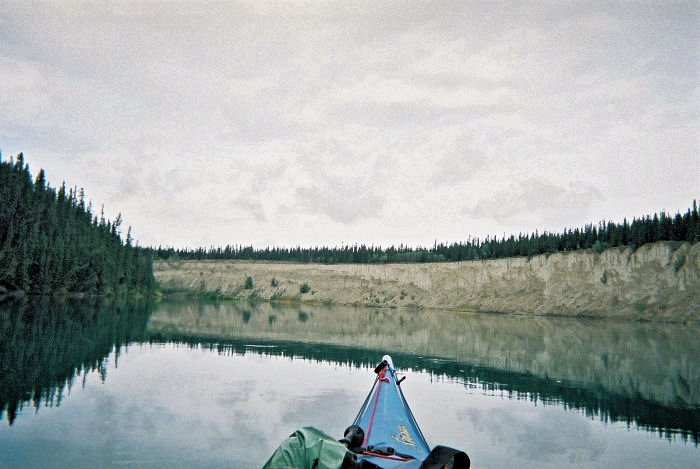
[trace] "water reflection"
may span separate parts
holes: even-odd
[[[147,324],[150,340],[175,341],[240,353],[250,352],[274,355],[294,356],[366,367],[385,351],[391,353],[402,366],[417,369],[492,391],[502,391],[511,397],[558,404],[583,410],[589,416],[653,430],[670,437],[678,434],[697,443],[700,426],[700,345],[696,339],[697,329],[682,326],[644,323],[616,323],[546,318],[530,318],[494,315],[471,315],[446,312],[311,306],[295,307],[264,304],[230,303],[216,305],[167,303],[159,306]],[[271,345],[263,350],[249,346],[251,342]]]
[[[227,354],[293,357],[359,367],[369,367],[384,353],[391,353],[399,367],[425,371],[440,380],[453,380],[488,393],[502,393],[514,399],[523,399],[580,409],[593,418],[654,430],[671,438],[676,434],[697,444],[700,427],[700,345],[696,339],[698,329],[673,325],[607,322],[486,315],[468,315],[449,312],[236,303],[162,303],[153,310],[149,303],[105,303],[98,305],[70,302],[6,303],[0,306],[0,411],[11,425],[24,406],[58,405],[74,382],[95,371],[104,381],[106,372],[105,361],[112,352],[117,362],[121,348],[131,343],[182,343]]]
[[[106,377],[105,358],[114,350],[117,358],[122,345],[143,340],[147,322],[152,308],[148,302],[104,302],[97,304],[81,301],[53,301],[45,299],[37,301],[25,301],[7,302],[0,305],[0,418],[4,415],[11,426],[21,408],[30,403],[37,410],[42,406],[52,406],[59,405],[65,392],[70,390],[76,379],[82,375],[83,379],[91,372],[98,372],[103,382]]]

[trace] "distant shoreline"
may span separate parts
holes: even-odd
[[[613,248],[599,253],[592,250],[553,253],[534,256],[472,261],[404,264],[313,264],[267,261],[214,260],[200,261],[159,260],[154,263],[154,274],[165,295],[178,294],[285,302],[301,302],[388,307],[407,307],[550,316],[599,318],[684,323],[698,323],[700,306],[700,243],[674,242],[659,242],[642,246],[636,250]]]

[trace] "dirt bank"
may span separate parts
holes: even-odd
[[[245,298],[251,295],[260,299],[313,301],[339,304],[384,306],[402,306],[542,315],[600,317],[621,319],[679,322],[698,322],[700,306],[700,244],[661,242],[642,246],[637,250],[613,248],[600,253],[592,251],[578,251],[535,256],[481,261],[420,264],[381,264],[377,265],[345,264],[330,265],[243,261],[157,261],[154,266],[155,278],[167,289],[214,291]],[[245,280],[250,275],[254,288],[245,289]],[[301,286],[306,283],[310,287],[308,292],[301,294]]]

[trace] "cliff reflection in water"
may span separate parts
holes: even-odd
[[[266,304],[230,303],[219,304],[165,303],[158,307],[148,323],[149,340],[185,342],[198,346],[202,344],[228,352],[283,355],[363,366],[372,365],[382,353],[391,353],[402,367],[423,370],[491,390],[501,390],[516,398],[525,398],[581,409],[589,416],[628,424],[690,439],[697,444],[700,427],[700,346],[697,340],[698,329],[674,325],[464,314],[450,312],[313,306],[292,307]],[[263,350],[249,344],[267,344]]]
[[[24,406],[58,405],[67,389],[93,371],[105,378],[105,361],[113,351],[117,359],[122,346],[134,343],[176,342],[231,353],[289,356],[359,366],[373,366],[383,353],[391,353],[401,369],[424,370],[442,379],[454,379],[467,385],[502,392],[512,398],[533,400],[580,409],[593,418],[629,424],[698,442],[700,427],[700,345],[696,339],[698,328],[659,324],[627,323],[486,315],[466,315],[452,312],[310,306],[296,307],[241,303],[206,304],[165,302],[156,307],[154,313],[149,303],[105,303],[98,305],[70,302],[5,303],[0,306],[0,415],[11,424]]]
[[[106,375],[104,361],[113,350],[118,358],[120,346],[136,341],[142,341],[152,307],[150,302],[106,302],[96,305],[92,302],[78,301],[55,301],[45,299],[36,301],[14,301],[0,304],[0,419],[4,413],[10,426],[23,407],[30,404],[38,410],[42,406],[59,405],[65,391],[72,387],[76,378],[85,377],[91,372],[98,372],[104,382]]]

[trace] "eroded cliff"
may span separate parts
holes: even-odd
[[[636,250],[612,248],[600,253],[592,251],[563,252],[540,256],[448,263],[412,264],[340,264],[332,265],[242,261],[157,261],[154,267],[155,278],[168,290],[216,291],[229,295],[277,300],[296,300],[372,306],[401,306],[560,316],[588,317],[677,322],[697,322],[700,305],[700,243],[661,242],[642,246]],[[250,275],[254,288],[245,289],[245,280]],[[300,285],[309,284],[309,292],[301,293]]]

